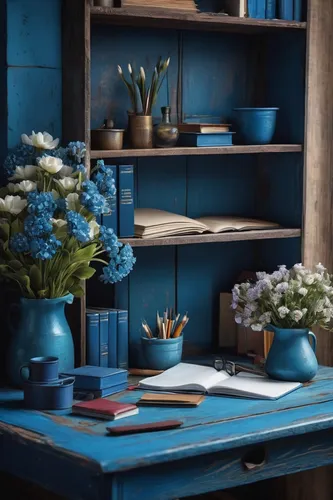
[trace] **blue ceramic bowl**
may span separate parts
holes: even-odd
[[[234,108],[236,124],[240,135],[245,144],[251,145],[256,144],[268,144],[272,141],[276,126],[276,119],[278,108]]]
[[[167,339],[158,339],[156,338],[150,339],[146,337],[141,337],[141,342],[145,361],[146,361],[146,369],[165,370],[174,366],[180,363],[182,357],[183,339],[182,334],[180,337]]]
[[[27,408],[37,410],[59,410],[71,408],[73,401],[73,389],[75,378],[73,377],[68,377],[59,380],[58,384],[47,385],[45,384],[32,383],[28,381],[24,382],[24,403]]]

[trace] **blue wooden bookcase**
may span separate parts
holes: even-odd
[[[139,350],[141,317],[153,324],[157,308],[174,307],[179,311],[188,311],[191,318],[186,330],[185,354],[212,352],[218,345],[219,293],[229,291],[242,270],[272,270],[279,264],[292,265],[303,260],[309,266],[320,261],[331,267],[332,252],[327,233],[327,212],[332,205],[327,158],[332,146],[328,140],[332,132],[323,138],[317,120],[323,123],[333,114],[323,102],[330,92],[326,72],[327,58],[322,49],[327,42],[321,30],[325,22],[318,0],[310,0],[306,22],[233,18],[207,14],[179,14],[166,11],[132,11],[120,8],[94,7],[89,0],[65,0],[63,10],[63,140],[83,139],[88,145],[87,165],[96,158],[103,158],[107,164],[133,163],[135,170],[135,203],[137,207],[154,207],[194,217],[215,214],[229,214],[264,218],[279,222],[285,229],[272,231],[183,237],[157,240],[128,240],[134,247],[137,263],[131,275],[113,289],[100,285],[99,293],[96,280],[88,284],[89,306],[95,300],[101,305],[115,305],[129,310],[130,362],[132,366],[140,366]],[[159,55],[172,57],[167,82],[161,91],[154,112],[154,119],[159,120],[161,105],[170,104],[175,122],[194,115],[215,115],[232,122],[234,106],[279,106],[277,128],[273,143],[266,146],[246,146],[236,143],[233,147],[105,151],[90,151],[90,130],[101,125],[105,117],[112,117],[119,128],[127,125],[128,95],[117,73],[117,63],[126,69],[128,62],[137,67],[153,68]],[[85,297],[78,305],[77,328],[80,333],[80,363],[85,359]],[[318,75],[324,75],[323,87],[317,85]],[[326,152],[318,156],[318,140]],[[94,294],[89,294],[89,286],[94,287]],[[321,344],[325,353],[325,336]]]

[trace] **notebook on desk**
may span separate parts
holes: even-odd
[[[156,391],[185,392],[215,395],[221,395],[261,399],[275,400],[301,387],[301,383],[278,381],[273,380],[265,376],[256,375],[247,373],[239,373],[238,375],[230,376],[224,371],[218,371],[211,367],[184,363],[180,363],[174,367],[167,370],[161,374],[156,376],[143,379],[139,384],[139,388]]]

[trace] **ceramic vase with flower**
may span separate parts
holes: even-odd
[[[91,264],[96,261],[106,264],[99,279],[105,283],[116,283],[129,274],[135,262],[131,246],[120,244],[113,230],[98,224],[96,217],[110,211],[115,193],[115,184],[111,168],[105,168],[103,160],[99,160],[88,181],[83,163],[85,155],[85,144],[73,141],[65,148],[58,148],[59,141],[46,132],[37,134],[33,132],[31,136],[22,135],[22,144],[9,153],[4,166],[9,182],[0,192],[0,236],[3,242],[0,252],[0,275],[15,284],[21,297],[18,313],[10,321],[11,341],[7,358],[7,371],[10,383],[16,386],[21,384],[20,367],[36,356],[58,356],[60,371],[67,371],[74,367],[74,352],[72,335],[64,311],[65,304],[71,304],[74,298],[83,296],[82,281],[89,279],[96,273]]]
[[[238,284],[232,290],[233,298],[232,307],[236,310],[235,319],[237,323],[256,331],[268,330],[274,332],[274,338],[265,363],[265,369],[268,376],[275,379],[289,381],[306,382],[314,378],[318,369],[318,364],[316,356],[316,337],[310,330],[317,325],[330,331],[329,325],[333,317],[333,279],[324,266],[319,263],[313,271],[306,268],[301,264],[295,264],[290,270],[283,265],[271,274],[264,272],[257,272],[257,281]]]

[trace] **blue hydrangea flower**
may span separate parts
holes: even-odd
[[[61,247],[61,241],[57,240],[54,234],[51,234],[47,239],[37,238],[30,241],[30,248],[31,254],[34,259],[49,260],[53,258],[56,253],[58,248]]]
[[[120,242],[120,247],[118,247],[118,252],[116,256],[111,258],[109,264],[103,268],[103,274],[98,278],[106,284],[109,283],[113,284],[120,281],[123,279],[131,272],[136,261],[136,259],[133,255],[133,251],[131,246],[127,244],[124,247]]]
[[[80,198],[81,203],[85,206],[85,208],[95,216],[100,215],[109,211],[109,207],[106,201],[105,197],[100,194],[96,185],[91,180],[87,180],[82,183],[82,187],[83,191]]]
[[[104,226],[100,226],[99,240],[103,243],[103,247],[110,257],[114,257],[118,254],[118,250],[121,245],[122,245],[119,241],[112,228],[107,228]]]
[[[87,172],[87,171],[86,167],[82,164],[77,164],[79,165],[72,165],[74,169],[74,172],[80,172],[85,175]]]
[[[103,160],[97,160],[97,171],[93,174],[92,179],[96,185],[99,191],[108,201],[110,205],[115,196],[116,192],[115,181],[113,177],[113,173],[111,167],[105,167]]]
[[[29,250],[29,243],[27,237],[22,233],[15,233],[10,239],[10,249],[15,252],[21,253],[30,251]]]
[[[24,221],[24,231],[28,238],[33,238],[42,236],[48,234],[52,232],[52,225],[49,217],[43,215],[37,216],[39,215],[28,215]]]
[[[34,192],[30,192],[27,197],[28,207],[28,212],[37,215],[43,215],[47,216],[52,217],[57,206],[54,200],[52,192],[40,192],[42,193]]]
[[[60,210],[61,212],[65,212],[66,210],[66,199],[64,198],[57,198],[55,201],[58,210]]]
[[[16,166],[24,166],[28,164],[33,164],[34,156],[34,149],[32,146],[21,144],[20,145],[10,150],[4,162],[4,167],[7,177],[11,177],[14,173]]]
[[[68,230],[69,234],[73,235],[78,241],[82,242],[86,242],[90,241],[90,235],[89,237],[90,228],[88,223],[84,217],[80,214],[74,211],[69,211],[66,215],[68,226]]]
[[[67,151],[68,156],[70,156],[74,158],[74,160],[77,164],[81,164],[83,159],[85,158],[86,150],[86,146],[84,142],[77,141],[75,142],[71,142],[68,144]]]

